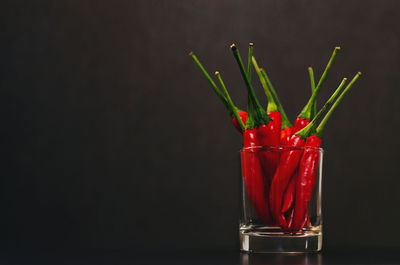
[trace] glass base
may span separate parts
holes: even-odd
[[[240,232],[240,249],[245,252],[264,253],[293,253],[316,252],[320,251],[322,247],[322,226],[312,227],[302,230],[302,232],[294,235],[282,232],[281,228],[273,227],[241,227]]]

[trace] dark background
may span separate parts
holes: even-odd
[[[244,56],[249,41],[255,43],[255,55],[268,72],[290,117],[294,119],[310,95],[307,67],[313,65],[318,79],[335,45],[343,47],[319,96],[319,102],[325,101],[343,77],[351,78],[359,70],[362,76],[337,110],[326,129],[323,146],[325,150],[323,182],[324,249],[349,248],[400,247],[398,169],[399,95],[400,1],[226,1],[222,0],[162,1],[143,0],[139,1],[2,1],[0,5],[1,29],[0,54],[1,158],[0,211],[0,243],[2,247],[20,248],[39,247],[71,247],[157,249],[238,249],[239,187],[240,177],[238,152],[242,138],[233,130],[224,108],[187,54],[193,50],[210,72],[220,71],[236,104],[245,109],[245,87],[229,48],[234,41]],[[261,88],[257,85],[260,98],[264,99]]]

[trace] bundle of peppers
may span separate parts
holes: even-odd
[[[280,226],[283,230],[295,233],[310,225],[308,213],[308,205],[312,195],[316,177],[323,129],[331,115],[346,94],[362,73],[358,72],[346,86],[347,78],[343,79],[337,88],[321,109],[317,113],[316,98],[322,85],[340,48],[336,47],[317,84],[315,83],[313,69],[308,67],[312,94],[305,106],[296,118],[293,125],[288,118],[280,102],[275,89],[264,69],[260,68],[253,54],[253,44],[250,43],[248,53],[247,68],[245,68],[238,50],[234,43],[230,47],[237,63],[245,84],[248,102],[246,111],[241,110],[235,106],[230,96],[219,72],[215,72],[219,87],[213,80],[196,57],[193,52],[189,54],[208,81],[216,94],[225,106],[234,126],[243,135],[243,147],[246,151],[242,153],[242,172],[248,196],[258,216],[263,223],[273,226]],[[255,69],[265,93],[268,103],[265,110],[257,98],[251,80],[252,68]],[[278,148],[282,152],[273,152],[263,151],[259,147]]]

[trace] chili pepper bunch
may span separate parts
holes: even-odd
[[[275,89],[264,69],[260,68],[253,54],[253,44],[249,43],[247,69],[244,65],[238,49],[233,43],[230,47],[237,63],[245,84],[247,91],[248,102],[246,111],[242,110],[235,106],[230,96],[219,72],[214,72],[219,85],[215,83],[199,61],[193,52],[189,54],[210,84],[214,91],[226,108],[234,126],[243,135],[243,147],[246,151],[242,153],[242,173],[245,183],[248,196],[258,216],[262,222],[268,225],[280,226],[283,230],[295,233],[310,225],[308,213],[308,206],[315,182],[323,130],[332,113],[362,73],[358,72],[346,86],[347,78],[343,79],[337,88],[321,109],[317,113],[316,98],[336,56],[340,50],[340,46],[335,48],[318,82],[315,83],[313,70],[310,66],[308,70],[311,86],[311,97],[296,118],[293,125],[289,120],[280,102]],[[251,80],[252,67],[254,68],[265,93],[268,103],[266,109],[261,105],[255,93]],[[282,152],[269,152],[258,147],[277,148]]]

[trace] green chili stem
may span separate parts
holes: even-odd
[[[250,97],[248,95],[247,110],[247,114],[246,127],[247,129],[251,129],[255,127],[254,110],[252,102]]]
[[[310,120],[311,112],[312,107],[317,96],[319,92],[321,86],[325,80],[328,72],[336,56],[340,49],[340,47],[335,47],[335,48],[329,61],[317,85],[311,97],[306,105],[298,116],[299,117]]]
[[[267,108],[267,113],[274,112],[278,111],[277,105],[267,85],[265,80],[257,63],[255,57],[252,57],[252,63],[258,75],[268,101]]]
[[[333,103],[337,95],[345,84],[347,79],[348,78],[344,78],[338,87],[328,100],[321,109],[316,115],[310,123],[305,127],[296,133],[296,135],[300,136],[304,140],[311,134],[315,131],[315,125],[317,121],[319,121],[322,116],[326,111]]]
[[[245,82],[250,99],[252,101],[253,107],[255,114],[254,116],[255,120],[255,126],[257,127],[263,124],[268,124],[271,120],[271,118],[265,112],[257,98],[253,87],[252,86],[250,81],[244,68],[242,60],[239,52],[235,44],[231,44],[231,49],[236,60],[238,64],[240,71]],[[250,63],[251,65],[251,61],[250,59]]]
[[[245,130],[245,126],[243,122],[238,113],[239,112],[238,110],[233,103],[231,98],[224,83],[220,74],[217,70],[215,73],[215,74],[225,94],[227,101],[228,105],[229,104],[233,111],[233,114],[240,126],[243,132]]]
[[[311,92],[314,93],[316,87],[315,86],[314,73],[312,67],[309,67],[308,70],[310,79],[311,87]],[[312,107],[311,114],[311,118],[312,120],[315,116],[317,112],[317,100],[315,100]]]
[[[265,71],[262,67],[261,69],[261,73],[269,88],[276,104],[277,104],[278,109],[281,114],[282,118],[282,124],[281,129],[286,129],[284,128],[292,127],[292,125],[287,116],[284,109],[280,102],[276,92]]]
[[[254,44],[253,43],[249,43],[248,59],[247,70],[247,75],[250,82],[251,80],[251,70],[252,60],[251,62],[253,55],[253,48]]]
[[[322,135],[323,130],[326,124],[333,112],[337,106],[341,101],[344,96],[350,89],[360,76],[362,72],[358,72],[354,77],[352,80],[346,87],[335,102],[330,109],[323,119],[320,123],[316,130],[316,136],[321,137]]]
[[[211,85],[214,91],[226,107],[230,113],[230,115],[234,114],[231,112],[234,110],[230,109],[230,108],[225,97],[221,92],[215,83],[200,62],[196,56],[193,52],[190,52],[189,55],[190,55],[197,66],[201,71],[205,77]]]
[[[248,115],[246,123],[246,127],[248,128],[252,128],[255,126],[254,115],[254,110],[253,105],[250,97],[248,93],[248,102],[247,109]],[[247,75],[250,82],[251,80],[251,60],[253,52],[253,43],[249,43],[248,58],[247,71]]]

